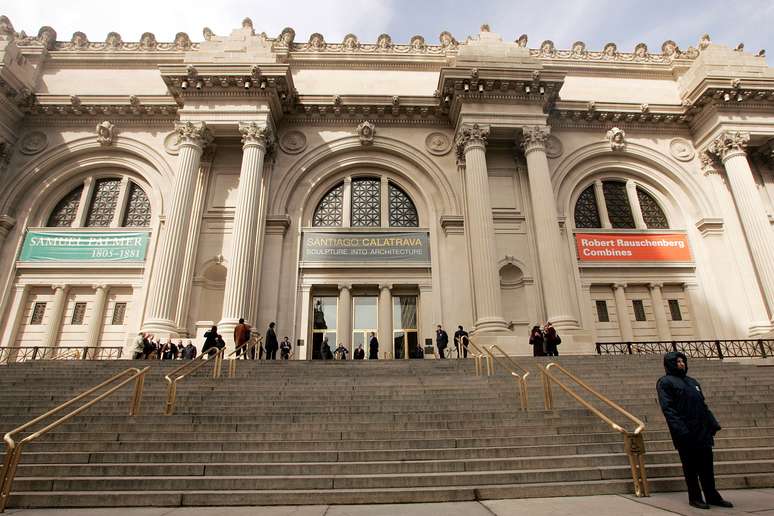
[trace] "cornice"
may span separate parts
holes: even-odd
[[[606,103],[575,101],[557,101],[550,114],[551,124],[566,122],[573,124],[632,124],[666,126],[678,126],[687,124],[692,117],[683,106],[664,104]]]
[[[76,118],[100,118],[105,116],[146,119],[150,117],[166,118],[176,118],[178,106],[173,99],[167,96],[139,96],[93,95],[76,96],[56,95],[43,95],[34,95],[34,100],[23,108],[25,114],[33,116],[68,116]]]

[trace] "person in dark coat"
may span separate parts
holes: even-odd
[[[212,326],[210,330],[204,334],[205,341],[202,348],[202,354],[212,354],[216,352],[218,347],[218,339],[217,326]]]
[[[371,336],[369,340],[369,360],[374,360],[378,359],[378,351],[379,345],[378,340],[375,334],[375,332],[371,332]]]
[[[448,334],[443,330],[441,325],[438,324],[436,334],[436,343],[438,350],[440,360],[445,358],[444,354],[445,350],[448,345]]]
[[[362,344],[360,344],[353,354],[353,359],[356,360],[363,360],[365,357],[365,352],[363,348]]]
[[[325,336],[322,343],[321,350],[322,360],[331,360],[334,358],[327,336]]]
[[[689,505],[703,509],[710,509],[709,505],[724,507],[733,507],[732,503],[724,500],[715,487],[713,455],[714,435],[722,428],[706,404],[699,382],[687,375],[687,357],[681,352],[669,352],[664,357],[664,367],[667,373],[658,380],[657,385],[658,400],[665,418],[674,444],[679,454],[689,495]]]
[[[544,336],[539,324],[532,327],[529,338],[529,343],[533,348],[533,356],[545,356],[544,345]]]
[[[543,330],[545,342],[544,348],[548,356],[558,356],[558,345],[561,344],[561,339],[558,334],[556,330],[549,321],[547,322]]]
[[[265,347],[267,360],[276,360],[276,356],[279,345],[275,330],[275,323],[271,322],[267,330],[266,335]]]
[[[182,359],[187,360],[191,360],[195,358],[197,354],[196,348],[189,339],[186,345],[182,352]]]
[[[469,338],[468,332],[464,331],[463,326],[460,325],[454,335],[454,343],[459,357],[461,352],[463,357],[467,359]],[[462,349],[459,349],[461,345]]]

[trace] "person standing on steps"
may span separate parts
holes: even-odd
[[[530,333],[529,339],[529,343],[533,348],[533,356],[545,356],[544,340],[544,336],[540,326],[538,325],[534,325]]]
[[[288,337],[286,335],[283,340],[280,344],[280,353],[281,359],[285,360],[289,360],[292,347]]]
[[[437,327],[436,336],[436,344],[438,349],[439,359],[445,359],[445,350],[448,345],[448,335],[446,331],[442,329],[442,325],[439,324]]]
[[[363,360],[365,357],[365,352],[362,344],[359,344],[357,349],[354,351],[353,358],[355,360]]]
[[[558,356],[558,345],[561,344],[561,339],[558,334],[556,330],[552,325],[551,322],[547,322],[543,330],[545,342],[544,343],[544,348],[548,356]]]
[[[689,496],[689,505],[702,509],[709,509],[711,505],[722,507],[733,507],[732,503],[723,499],[715,486],[713,453],[714,437],[721,427],[706,403],[699,382],[688,376],[687,356],[679,352],[669,352],[664,357],[664,366],[666,374],[659,379],[656,385],[659,403],[667,423],[674,445],[678,452],[682,465]]]
[[[278,341],[275,330],[275,323],[271,322],[267,330],[266,335],[266,360],[276,360],[276,354],[279,346]]]
[[[217,326],[212,326],[210,330],[204,334],[205,341],[202,348],[202,354],[213,354],[217,351],[218,345],[218,339]]]
[[[457,350],[458,356],[463,356],[463,358],[467,358],[468,350],[469,336],[468,332],[464,331],[463,326],[459,325],[457,330],[454,335],[454,343]]]
[[[250,337],[250,326],[245,323],[243,318],[239,318],[239,324],[234,327],[234,342],[236,350],[236,359],[239,359],[241,354],[243,359],[248,359],[247,348],[241,346],[249,341]]]
[[[379,345],[378,340],[375,334],[375,332],[371,332],[371,336],[369,340],[369,360],[374,360],[378,359],[378,351]]]

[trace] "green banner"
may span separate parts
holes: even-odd
[[[123,231],[119,232],[55,231],[27,231],[19,259],[22,262],[81,262],[96,263],[141,262],[145,260],[149,238],[149,232],[135,232]]]

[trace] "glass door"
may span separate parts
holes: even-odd
[[[362,345],[366,359],[371,358],[371,352],[369,345],[372,331],[376,335],[378,324],[378,307],[377,309],[378,297],[373,297],[359,296],[353,298],[353,324],[352,347],[350,350],[350,359],[355,349]],[[381,348],[378,352],[382,352],[387,343],[380,343]]]
[[[337,322],[337,306],[338,298],[333,296],[313,297],[312,342],[312,359],[321,359],[329,357],[336,346],[337,336],[336,326]]]
[[[392,308],[393,322],[393,355],[395,359],[423,358],[419,345],[417,329],[417,296],[393,296],[392,300],[393,304]]]

